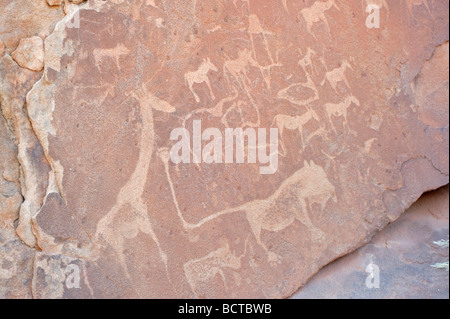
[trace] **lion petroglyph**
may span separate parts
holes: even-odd
[[[344,121],[344,128],[345,126],[349,129],[348,122],[348,110],[352,104],[357,104],[355,105],[360,106],[360,102],[357,98],[353,96],[350,96],[345,98],[343,102],[336,104],[332,103],[328,103],[324,105],[325,109],[328,119],[329,122],[335,132],[336,132],[336,129],[333,123],[333,117],[343,117]]]
[[[341,66],[337,68],[327,72],[324,79],[320,85],[324,86],[327,80],[331,86],[336,93],[337,93],[337,89],[338,85],[340,82],[344,82],[349,89],[351,89],[350,85],[346,77],[345,73],[347,69],[349,69],[353,70],[353,68],[349,62],[345,60],[345,61],[342,62]]]
[[[158,248],[161,258],[167,269],[167,256],[161,247],[148,216],[148,209],[146,204],[142,198],[147,180],[147,177],[154,151],[155,145],[155,135],[154,128],[153,109],[168,113],[173,113],[176,109],[168,103],[158,98],[148,91],[146,84],[143,84],[142,87],[129,96],[135,98],[139,102],[142,119],[142,123],[140,141],[140,151],[136,167],[128,182],[121,188],[116,199],[116,203],[108,213],[98,223],[95,237],[98,241],[102,238],[106,243],[112,247],[116,254],[120,264],[129,279],[131,280],[123,251],[126,240],[134,238],[141,232],[151,236]],[[122,223],[115,220],[120,216],[127,221]],[[126,213],[122,214],[125,209]]]
[[[199,103],[200,99],[193,87],[194,84],[206,83],[209,89],[211,97],[214,101],[215,97],[212,88],[211,83],[208,76],[209,71],[218,72],[218,68],[211,62],[210,58],[206,58],[201,64],[197,71],[189,72],[185,74],[185,81],[194,96],[197,103]]]
[[[329,10],[333,7],[340,10],[334,0],[329,0],[325,1],[315,1],[310,7],[304,8],[301,12],[306,22],[307,27],[307,31],[315,37],[312,32],[312,28],[314,24],[321,21],[326,24],[329,33],[331,38],[331,31],[326,15],[325,17],[325,12]]]
[[[292,130],[298,130],[301,138],[302,148],[304,150],[308,141],[311,137],[315,136],[321,132],[324,129],[321,127],[316,131],[309,134],[305,140],[304,133],[304,126],[310,122],[310,121],[315,120],[319,123],[321,123],[321,120],[317,113],[312,110],[308,110],[307,112],[301,115],[297,116],[291,116],[287,115],[279,114],[275,117],[272,126],[276,124],[279,130],[281,141],[281,145],[282,151],[281,155],[285,156],[287,153],[287,151],[283,141],[283,134],[285,129]]]
[[[261,231],[264,230],[275,232],[281,231],[291,225],[297,220],[307,227],[314,241],[320,241],[324,239],[325,235],[320,229],[314,226],[309,216],[310,212],[314,204],[319,204],[322,211],[330,199],[337,201],[335,188],[328,178],[326,173],[323,168],[312,161],[309,164],[306,160],[303,167],[285,180],[275,193],[268,198],[263,200],[256,200],[244,204],[240,206],[228,209],[218,212],[207,217],[195,224],[190,223],[185,220],[181,212],[176,193],[172,180],[169,167],[170,153],[168,149],[159,149],[158,154],[164,165],[167,179],[171,190],[173,202],[175,206],[176,212],[183,226],[187,230],[194,230],[222,216],[230,214],[235,214],[240,212],[245,214],[255,238],[258,244],[267,252],[269,262],[278,262],[279,258],[275,253],[271,252],[261,239]]]

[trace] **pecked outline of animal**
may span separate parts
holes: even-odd
[[[353,103],[360,107],[360,103],[359,101],[356,97],[352,96],[349,96],[345,98],[343,102],[336,104],[332,103],[328,103],[324,105],[327,117],[330,124],[336,133],[336,129],[333,123],[332,119],[333,115],[335,117],[343,117],[344,119],[344,126],[347,126],[349,129],[348,122],[348,109]]]
[[[309,7],[305,8],[300,12],[303,16],[306,22],[307,26],[307,31],[315,37],[311,30],[314,24],[321,21],[325,23],[327,27],[329,33],[331,38],[331,30],[327,19],[324,13],[329,10],[334,6],[338,10],[340,10],[335,1],[336,0],[328,0],[326,1],[316,1]]]
[[[206,59],[204,59],[202,63],[196,71],[186,73],[184,77],[185,77],[185,84],[188,85],[191,92],[194,96],[197,103],[201,100],[193,88],[193,85],[196,84],[206,83],[210,91],[211,97],[215,101],[215,96],[213,92],[212,87],[208,75],[209,71],[218,72],[218,68],[212,63],[209,57]]]
[[[276,123],[280,133],[282,153],[282,157],[287,155],[287,151],[283,141],[283,133],[285,129],[292,130],[298,130],[300,134],[301,138],[302,148],[304,151],[305,147],[305,140],[303,132],[303,127],[307,124],[313,119],[320,123],[322,121],[315,111],[312,109],[301,115],[296,116],[292,116],[281,114],[276,115],[272,123],[271,127]],[[317,133],[312,133],[313,135],[317,135]],[[324,130],[322,128],[317,131]],[[308,135],[307,139],[310,137]]]
[[[425,5],[426,8],[429,14],[431,15],[431,10],[429,6],[429,4],[427,0],[406,0],[406,1],[410,15],[412,16],[413,14],[413,7],[422,6],[420,5]]]
[[[137,163],[134,172],[127,182],[120,190],[116,198],[116,202],[109,212],[98,222],[95,237],[96,241],[100,241],[101,238],[113,249],[125,274],[130,281],[132,280],[125,257],[123,253],[126,240],[134,238],[141,232],[150,236],[157,246],[161,259],[165,266],[168,279],[170,280],[168,273],[168,262],[166,253],[163,250],[154,229],[154,227],[148,215],[148,208],[142,196],[145,190],[145,186],[147,182],[147,176],[154,153],[155,145],[154,117],[153,110],[169,113],[174,113],[176,108],[152,94],[148,88],[147,83],[143,83],[140,87],[126,98],[133,98],[139,103],[142,120],[142,127],[140,141],[141,145]],[[132,222],[120,225],[116,231],[110,231],[114,228],[115,219],[119,215],[123,217],[123,212],[120,211],[125,207],[131,208],[127,211]]]
[[[330,199],[337,202],[337,197],[334,185],[330,182],[324,169],[312,161],[309,163],[304,160],[304,166],[286,179],[276,191],[266,199],[248,202],[240,206],[224,210],[211,215],[194,224],[187,222],[182,215],[169,169],[170,153],[168,149],[161,149],[157,152],[164,165],[167,179],[171,190],[174,205],[179,218],[185,230],[194,230],[222,216],[244,212],[250,225],[251,229],[258,244],[263,247],[267,254],[269,262],[275,263],[279,262],[279,256],[269,250],[269,248],[261,241],[261,231],[266,230],[276,232],[283,230],[292,225],[296,219],[307,227],[311,234],[312,240],[320,242],[325,238],[325,234],[319,229],[314,226],[309,216],[308,210],[312,210],[311,206],[315,204],[320,204],[322,211]],[[300,205],[300,211],[295,203]],[[279,210],[284,205],[285,209]]]
[[[350,85],[345,75],[345,71],[346,71],[348,67],[349,69],[353,70],[353,68],[350,63],[346,60],[343,60],[341,66],[332,70],[327,72],[324,79],[321,83],[321,87],[322,86],[326,85],[325,84],[327,80],[331,86],[336,93],[337,93],[337,89],[338,83],[343,82],[344,82],[349,89],[351,89]]]

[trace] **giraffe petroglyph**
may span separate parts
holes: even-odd
[[[320,241],[324,239],[324,234],[319,228],[315,227],[310,219],[309,214],[312,209],[312,205],[319,204],[322,210],[330,199],[337,200],[335,188],[328,179],[326,173],[322,167],[312,162],[304,162],[304,167],[299,170],[285,180],[275,193],[265,200],[256,200],[244,204],[240,206],[228,209],[218,212],[207,217],[195,224],[189,223],[185,220],[179,206],[175,189],[171,176],[169,167],[170,157],[170,153],[168,149],[162,148],[157,152],[164,165],[167,178],[170,188],[174,205],[179,218],[183,226],[187,230],[194,230],[222,216],[241,212],[245,213],[253,233],[258,243],[267,252],[269,262],[279,262],[279,258],[275,253],[271,252],[261,239],[261,231],[264,230],[275,232],[281,231],[291,225],[297,220],[307,227],[314,241]]]
[[[136,167],[128,182],[121,188],[116,199],[116,203],[108,213],[98,222],[95,238],[98,240],[102,239],[113,248],[119,260],[119,262],[127,277],[131,280],[124,254],[124,245],[127,239],[135,238],[141,232],[150,235],[157,246],[160,254],[161,259],[165,265],[167,271],[167,256],[163,250],[155,233],[151,222],[148,216],[148,208],[142,197],[147,181],[147,177],[155,147],[155,135],[154,128],[153,109],[168,113],[173,113],[176,109],[168,103],[161,100],[148,91],[146,84],[142,84],[141,88],[131,95],[139,102],[142,119],[142,124],[140,142],[140,151]],[[115,221],[119,216],[127,221],[123,223]],[[125,209],[126,213],[122,213]]]
[[[331,38],[331,31],[326,15],[325,17],[325,12],[329,10],[333,7],[340,10],[334,0],[329,0],[325,1],[315,1],[310,7],[304,8],[301,12],[306,22],[307,27],[307,31],[315,37],[311,31],[314,24],[321,21],[325,23],[327,27],[329,33]]]
[[[211,97],[214,101],[215,98],[208,75],[209,71],[217,72],[218,68],[210,61],[210,58],[208,58],[203,61],[198,70],[193,72],[189,72],[185,74],[185,81],[194,96],[197,103],[200,103],[200,98],[193,89],[193,85],[196,84],[206,83],[210,91]]]

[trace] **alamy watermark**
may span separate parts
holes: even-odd
[[[78,8],[74,10],[74,12],[68,15],[68,19],[69,19],[66,23],[66,28],[70,29],[74,28],[79,29],[80,27],[80,12]]]
[[[380,6],[379,6],[375,4],[368,4],[366,8],[366,12],[370,14],[366,17],[366,27],[370,29],[376,28],[380,28]]]
[[[370,289],[379,289],[380,287],[380,270],[378,266],[378,265],[371,263],[366,267],[365,272],[369,274],[368,275],[365,283],[367,288]]]
[[[65,284],[67,288],[68,289],[79,289],[80,287],[80,269],[78,265],[74,264],[70,264],[66,267],[65,272],[66,277]]]
[[[278,169],[278,157],[279,153],[278,148],[279,144],[277,128],[270,128],[269,144],[267,140],[267,129],[263,128],[248,128],[244,130],[241,128],[226,128],[223,134],[218,128],[208,128],[202,132],[202,124],[201,120],[193,120],[193,135],[185,128],[177,128],[172,131],[170,137],[171,141],[179,141],[172,148],[170,152],[170,158],[173,163],[177,164],[181,163],[188,164],[192,163],[197,164],[205,163],[208,164],[230,164],[234,163],[241,164],[245,163],[247,157],[247,163],[252,164],[259,163],[266,166],[260,167],[260,174],[267,175],[276,173]],[[203,146],[204,140],[208,143]],[[269,147],[269,154],[266,153]]]

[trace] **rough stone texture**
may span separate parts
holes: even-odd
[[[354,253],[339,260],[321,270],[308,284],[295,294],[293,298],[410,298],[416,299],[425,298],[449,299],[449,270],[435,268],[438,264],[443,264],[449,261],[449,186],[426,194],[395,222],[387,227],[373,238],[368,244]],[[365,271],[370,262],[376,264],[380,269],[380,289],[367,289],[365,283],[368,275]]]
[[[375,233],[397,219],[424,192],[448,184],[448,59],[448,3],[444,1],[383,1],[381,29],[366,29],[366,7],[362,1],[218,0],[95,1],[52,8],[44,1],[25,1],[41,8],[42,25],[29,20],[16,33],[9,15],[0,30],[7,54],[0,60],[0,94],[3,116],[14,134],[21,171],[22,201],[16,233],[31,248],[32,270],[24,263],[21,277],[12,284],[32,282],[31,295],[36,298],[163,297],[289,297],[323,266],[367,243]],[[194,120],[202,120],[203,128],[276,127],[280,130],[280,153],[278,172],[273,175],[260,175],[259,164],[174,164],[168,159],[171,129],[182,127],[192,130]],[[19,67],[10,56],[20,39],[34,36],[45,38],[44,75]],[[70,265],[80,270],[80,289],[69,289],[65,280]],[[1,11],[9,14],[19,7],[15,0]],[[79,14],[80,28],[69,27]],[[16,237],[8,235],[8,242],[19,242]]]
[[[37,36],[44,38],[50,34],[53,30],[55,23],[62,19],[64,15],[60,7],[50,7],[45,0],[0,0],[0,39],[2,39],[8,51],[11,52],[17,47],[21,39]]]
[[[19,210],[23,201],[21,193],[19,177],[20,173],[19,163],[17,159],[18,153],[13,136],[8,127],[6,120],[0,113],[0,298],[31,298],[31,290],[32,268],[34,257],[34,250],[26,246],[20,241],[15,232],[15,222],[19,216]],[[4,63],[0,63],[0,77],[3,78],[3,64]],[[5,101],[1,99],[0,104],[3,105]],[[0,83],[4,82],[0,79]],[[0,91],[3,95],[1,88]]]
[[[3,41],[0,40],[0,57],[2,57],[4,53],[5,48],[3,42]]]
[[[63,2],[63,0],[47,0],[47,3],[51,6],[58,6],[62,4]]]
[[[22,67],[29,69],[33,71],[41,71],[44,66],[44,48],[42,39],[37,36],[21,40],[18,47],[12,54],[13,59]]]
[[[42,147],[37,138],[30,123],[26,109],[24,109],[26,95],[41,75],[41,74],[20,67],[9,55],[5,55],[0,61],[0,103],[3,115],[10,127],[14,132],[18,152],[16,157],[21,166],[21,191],[24,201],[20,207],[20,213],[17,232],[21,239],[28,245],[32,247],[36,247],[36,239],[31,228],[31,217],[38,212],[42,206],[44,197],[48,186],[48,175],[51,169],[45,157]]]

